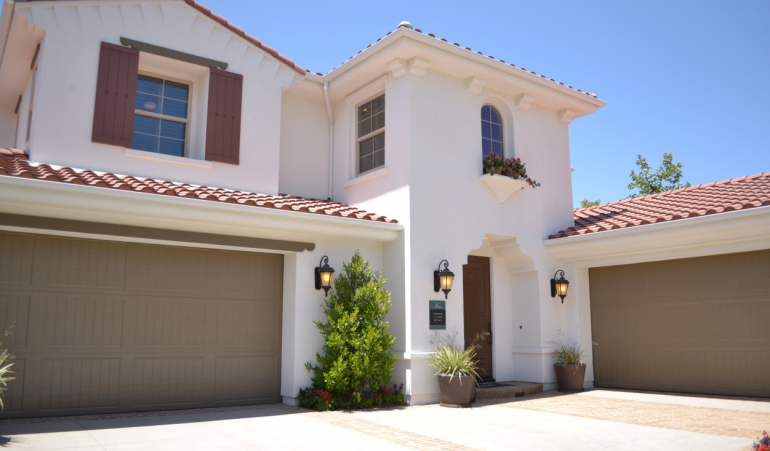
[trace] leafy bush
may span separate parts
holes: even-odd
[[[312,401],[307,402],[317,407],[333,406],[348,403],[352,406],[361,406],[367,395],[377,399],[382,399],[381,387],[389,384],[396,357],[390,351],[395,338],[387,332],[390,325],[384,320],[391,305],[390,294],[384,287],[385,281],[379,272],[374,272],[357,250],[349,263],[344,264],[342,273],[335,279],[333,290],[323,304],[326,322],[314,322],[324,338],[325,343],[321,354],[317,354],[318,365],[306,364],[307,371],[312,372]],[[331,401],[316,393],[328,392]],[[322,405],[316,400],[315,396],[321,396]],[[301,404],[303,397],[304,389],[300,395]],[[345,402],[345,396],[351,397]]]
[[[762,431],[762,437],[758,441],[754,443],[751,449],[754,451],[770,451],[770,437],[766,431]]]
[[[457,331],[453,331],[452,334],[442,338],[438,333],[434,334],[430,341],[433,347],[434,351],[429,360],[429,365],[437,371],[435,375],[449,375],[451,380],[456,376],[461,378],[471,376],[476,380],[481,379],[477,372],[478,369],[475,358],[477,354],[477,341],[486,337],[488,333],[477,334],[471,345],[466,348],[460,346],[456,344]]]
[[[403,404],[403,384],[389,386],[382,385],[379,389],[362,393],[358,392],[357,394],[349,393],[341,397],[335,398],[329,391],[316,390],[312,388],[301,389],[299,393],[299,406],[320,411],[329,410],[334,410],[356,408],[364,408],[378,405],[391,404]]]
[[[3,348],[4,349],[0,349],[0,411],[4,410],[4,404],[3,400],[5,391],[7,388],[7,383],[15,378],[7,375],[14,373],[10,370],[13,365],[13,356],[8,350]],[[0,348],[2,348],[2,342],[0,342]]]

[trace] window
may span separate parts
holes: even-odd
[[[181,83],[140,74],[138,77],[135,110],[132,148],[140,150],[182,157],[185,153],[189,113],[189,85]]]
[[[482,157],[486,157],[490,153],[494,153],[503,158],[503,129],[501,115],[495,108],[489,105],[484,105],[481,110],[482,142]]]
[[[385,162],[385,94],[359,105],[357,109],[358,113],[357,117],[358,169],[359,174],[384,166]]]

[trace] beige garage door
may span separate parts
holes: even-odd
[[[594,349],[595,385],[601,387],[770,397],[770,263],[770,251],[756,252],[591,269],[590,274],[593,340],[599,344]]]
[[[0,233],[0,328],[13,327],[13,334],[4,341],[16,356],[15,379],[8,386],[5,417],[15,417],[170,409],[280,402],[280,375],[283,256],[99,241],[19,234]]]

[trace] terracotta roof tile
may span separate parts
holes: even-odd
[[[110,189],[123,190],[212,201],[226,203],[235,203],[253,207],[277,209],[304,213],[390,223],[397,223],[398,221],[350,206],[334,202],[286,195],[276,196],[174,182],[70,168],[30,162],[24,152],[16,149],[0,148],[0,176],[5,176],[36,179],[62,183],[78,184]]]
[[[585,234],[620,228],[625,228],[716,214],[759,207],[770,206],[770,171],[753,175],[695,186],[631,199],[626,199],[598,206],[574,210],[574,226],[549,236],[549,239],[553,239]]]

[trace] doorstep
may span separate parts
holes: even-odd
[[[489,399],[497,399],[501,398],[520,397],[528,395],[534,395],[543,391],[543,384],[525,382],[511,381],[509,382],[482,382],[476,389],[476,400]]]

